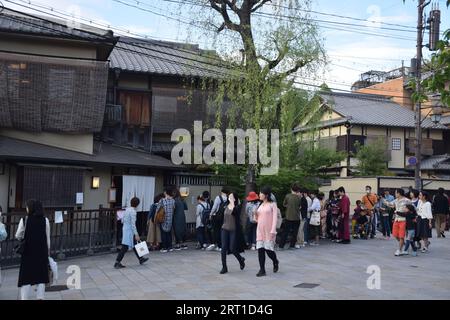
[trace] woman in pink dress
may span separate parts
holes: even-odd
[[[279,268],[279,262],[274,251],[276,235],[277,219],[277,214],[278,210],[276,204],[271,199],[271,189],[268,187],[263,187],[259,195],[260,199],[262,202],[255,213],[255,221],[257,221],[257,243],[256,247],[258,251],[258,254],[260,269],[256,276],[259,277],[266,275],[265,266],[265,254],[267,253],[268,257],[273,261],[273,271],[277,272]]]

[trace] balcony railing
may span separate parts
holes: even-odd
[[[122,120],[123,108],[121,105],[107,104],[105,108],[105,116],[104,121],[105,125],[112,126],[120,124]]]

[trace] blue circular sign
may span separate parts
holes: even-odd
[[[413,166],[417,164],[417,158],[415,157],[410,157],[408,160],[409,165]]]

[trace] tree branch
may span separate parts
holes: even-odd
[[[225,29],[225,27],[232,30],[240,32],[241,28],[241,26],[232,22],[228,14],[227,9],[227,4],[224,2],[222,2],[226,0],[209,0],[211,7],[215,10],[220,13],[224,21],[222,25],[217,29],[217,32],[220,32]],[[228,0],[226,1],[229,2]]]
[[[285,78],[292,74],[296,72],[301,68],[315,60],[311,58],[308,59],[306,59],[298,60],[292,68],[286,71],[279,74],[278,76],[282,78]]]
[[[255,12],[256,11],[260,8],[265,4],[269,2],[271,2],[271,0],[262,0],[260,3],[251,9],[251,12]],[[255,5],[257,3],[256,1]]]

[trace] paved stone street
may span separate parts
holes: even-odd
[[[273,274],[269,258],[267,261],[267,277],[257,278],[258,264],[256,251],[247,251],[245,254],[247,267],[242,272],[233,256],[229,256],[229,274],[220,275],[220,254],[216,252],[209,252],[190,250],[167,253],[152,252],[148,263],[142,266],[138,265],[134,254],[129,251],[123,262],[128,267],[119,271],[113,268],[115,256],[111,254],[73,259],[58,263],[60,274],[58,284],[65,284],[67,277],[65,270],[70,265],[78,265],[81,269],[81,290],[72,289],[63,291],[46,293],[46,299],[65,300],[80,299],[236,299],[409,299],[450,299],[450,238],[440,239],[433,238],[430,252],[416,257],[407,256],[395,257],[396,242],[378,239],[370,240],[353,240],[352,245],[343,245],[324,242],[319,247],[309,247],[297,250],[286,250],[277,252],[280,262],[280,272]],[[2,270],[3,285],[0,289],[0,299],[17,299],[18,293],[17,283],[18,269]],[[368,290],[366,283],[370,274],[366,273],[369,265],[378,265],[381,270],[381,290]],[[300,283],[311,283],[320,285],[314,288],[294,288]]]

